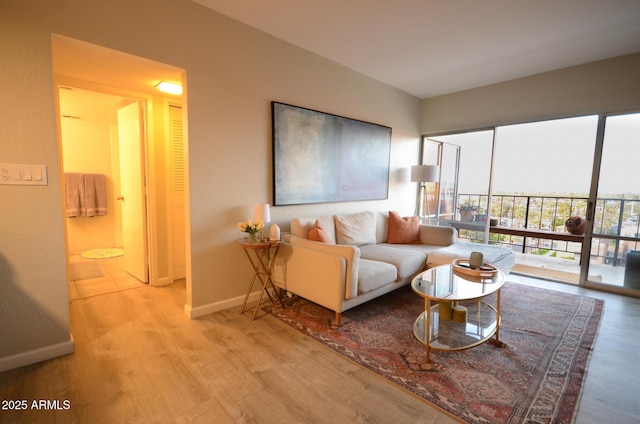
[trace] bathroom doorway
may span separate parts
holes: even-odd
[[[177,160],[183,175],[188,167],[183,155],[176,159],[175,151],[183,152],[186,147],[186,138],[180,137],[180,149],[174,149],[175,122],[179,122],[182,132],[182,96],[162,94],[150,81],[171,80],[181,84],[184,77],[184,70],[62,36],[53,35],[54,74],[58,95],[60,142],[63,172],[101,174],[105,176],[106,214],[92,217],[82,216],[64,219],[69,263],[87,261],[81,254],[89,250],[121,248],[123,255],[88,261],[99,262],[104,279],[120,279],[115,288],[101,287],[96,293],[130,288],[147,280],[151,286],[167,285],[186,277],[186,271],[175,265],[185,264],[188,254],[188,232],[185,225],[187,209],[174,207],[166,208],[167,202],[174,199],[172,167]],[[133,221],[133,229],[123,229],[125,203],[130,206],[131,195],[123,192],[123,178],[131,183],[132,177],[124,175],[132,166],[120,164],[119,142],[124,136],[118,132],[123,117],[117,112],[128,108],[138,110],[140,114],[136,119],[140,121],[138,152],[140,206],[135,213],[141,218]],[[133,256],[126,240],[131,234],[137,246],[136,272],[127,268],[126,262]],[[73,108],[69,107],[68,99],[85,100]],[[70,298],[75,297],[72,289],[70,284]]]
[[[70,298],[82,298],[137,287],[149,282],[148,269],[147,227],[144,150],[144,127],[146,103],[144,99],[79,88],[68,85],[60,85],[58,94],[60,114],[61,149],[67,199],[66,221],[67,251],[70,267]],[[85,197],[90,194],[84,190],[88,176],[101,177],[103,188],[92,193],[102,205],[101,213],[91,213],[87,202],[83,209],[74,203],[80,191]],[[74,179],[81,179],[81,189],[73,188]]]

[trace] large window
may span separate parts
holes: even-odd
[[[588,281],[622,286],[625,268],[629,267],[627,257],[639,249],[640,218],[640,168],[635,163],[640,155],[640,114],[605,117],[596,115],[496,127],[488,130],[424,137],[424,145],[458,146],[459,156],[455,170],[449,172],[456,177],[440,182],[440,200],[448,193],[454,193],[453,211],[440,207],[436,218],[440,223],[458,228],[460,236],[474,242],[498,244],[509,247],[518,254],[516,271],[571,282]],[[572,234],[564,224],[570,217],[584,222],[584,233]],[[424,148],[423,163],[434,163],[434,159],[445,169],[444,157],[430,157],[431,148]],[[605,129],[599,137],[599,125]],[[449,187],[451,181],[455,181],[455,187]]]
[[[611,116],[606,118],[597,183],[597,193],[593,218],[593,235],[588,263],[590,275],[603,275],[602,282],[640,290],[640,167],[637,162],[640,155],[640,113],[627,115]]]

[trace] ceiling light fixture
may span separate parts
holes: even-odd
[[[181,95],[182,93],[182,85],[165,81],[164,81],[159,82],[156,86],[160,91],[171,94],[177,95]]]

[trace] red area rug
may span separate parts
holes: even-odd
[[[334,327],[335,313],[299,297],[287,298],[285,310],[277,304],[263,308],[269,313],[348,359],[376,373],[442,409],[447,413],[469,423],[573,423],[582,390],[582,386],[603,310],[603,300],[569,294],[508,282],[502,289],[502,324],[500,328],[500,339],[507,347],[499,348],[487,343],[468,350],[449,352],[432,351],[430,364],[425,364],[425,347],[414,338],[412,329],[414,320],[423,310],[423,301],[407,286],[343,313],[341,328]]]

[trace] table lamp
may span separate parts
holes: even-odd
[[[270,222],[270,204],[255,204],[253,218],[254,223],[259,221],[263,223],[263,227],[260,231],[260,241],[264,240],[263,239],[263,230],[267,222]]]

